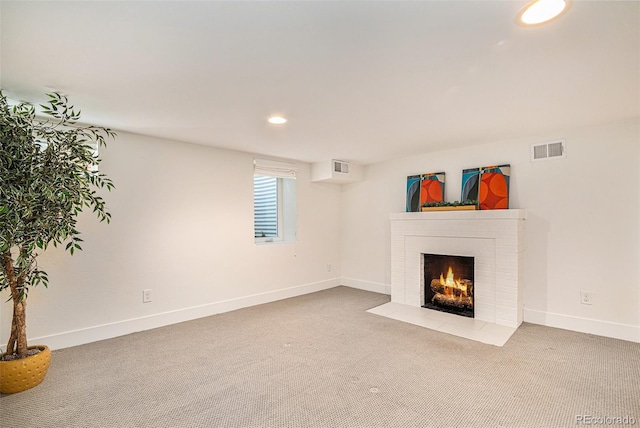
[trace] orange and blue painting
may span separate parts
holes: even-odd
[[[421,211],[421,206],[428,202],[440,202],[444,200],[445,172],[432,173],[407,176],[406,212],[417,212]]]
[[[510,164],[491,166],[462,170],[462,201],[471,200],[479,200],[480,210],[508,209],[509,201]]]
[[[474,200],[478,199],[479,192],[479,188],[480,168],[474,168],[470,169],[464,169],[462,172],[462,188],[461,201]]]
[[[420,211],[420,175],[407,176],[406,206],[406,212],[415,212]]]
[[[423,174],[421,177],[420,206],[422,206],[426,203],[431,202],[441,202],[444,200],[445,180],[445,172],[439,172],[437,173]]]

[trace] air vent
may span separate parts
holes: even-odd
[[[534,162],[546,160],[555,159],[566,158],[566,145],[565,140],[557,140],[552,142],[533,144],[531,146],[531,161]]]
[[[337,173],[348,174],[349,172],[349,164],[346,162],[334,160],[333,163],[333,171]]]
[[[311,181],[318,182],[322,181],[340,184],[352,183],[362,181],[364,173],[364,168],[360,165],[344,161],[334,159],[316,162],[311,165]]]

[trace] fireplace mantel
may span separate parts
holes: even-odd
[[[526,210],[522,209],[504,209],[500,210],[479,210],[449,211],[410,212],[396,213],[390,213],[390,221],[399,220],[423,220],[427,221],[440,220],[482,220],[486,219],[490,220],[511,219],[526,220]]]
[[[391,232],[391,302],[416,307],[421,307],[421,289],[423,285],[422,254],[426,253],[451,255],[472,256],[475,260],[475,281],[474,290],[475,320],[516,329],[523,321],[523,293],[522,274],[526,210],[519,209],[480,211],[446,211],[390,214]]]

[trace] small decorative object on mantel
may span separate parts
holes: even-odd
[[[462,170],[462,194],[461,199],[475,199],[479,200],[479,209],[483,210],[504,209],[508,209],[509,201],[510,164],[491,166]]]
[[[444,201],[445,179],[445,172],[438,172],[436,173],[423,174],[421,178],[420,203],[422,207],[426,203],[436,203]]]
[[[448,202],[428,202],[424,204],[421,208],[422,212],[437,211],[448,211],[471,210],[477,210],[479,205],[477,200],[466,200],[461,202],[460,201]]]
[[[419,212],[421,207],[426,203],[433,202],[442,202],[444,199],[445,172],[437,172],[435,173],[429,173],[425,174],[408,176],[407,181],[406,212]]]
[[[407,177],[406,197],[406,212],[414,212],[418,211],[419,204],[420,198],[420,175],[413,175]]]

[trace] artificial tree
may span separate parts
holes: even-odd
[[[51,245],[63,245],[70,254],[82,249],[80,233],[77,229],[77,216],[86,208],[92,209],[100,221],[110,222],[110,214],[106,210],[105,203],[98,193],[99,188],[113,189],[112,181],[96,169],[100,161],[94,148],[105,146],[107,137],[114,138],[116,134],[108,128],[79,125],[80,111],[76,111],[65,96],[56,93],[48,94],[48,103],[41,105],[43,117],[37,116],[35,107],[27,103],[10,104],[0,88],[0,290],[9,289],[13,308],[10,336],[2,360],[22,358],[28,356],[26,326],[26,305],[29,288],[37,285],[48,286],[47,273],[37,265],[38,256]]]

